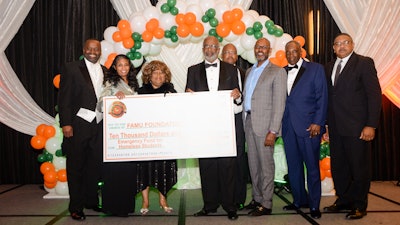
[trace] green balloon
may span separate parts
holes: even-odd
[[[260,31],[258,31],[254,33],[254,36],[256,40],[257,40],[263,37],[263,33]]]
[[[79,60],[83,60],[84,58],[84,56],[82,54],[79,58]]]
[[[178,41],[178,36],[176,34],[172,34],[174,35],[171,35],[171,41],[175,43],[176,42]]]
[[[45,155],[46,160],[44,161],[52,161],[53,159],[53,155],[49,153]]]
[[[137,32],[135,32],[132,34],[132,38],[136,43],[136,41],[140,41],[141,37],[141,34]]]
[[[271,20],[267,20],[265,23],[265,27],[268,28],[273,27],[275,25],[273,21]]]
[[[255,23],[254,21],[253,28],[255,31],[261,31],[263,27],[261,23],[262,22],[257,21]]]
[[[283,34],[283,29],[280,28],[276,28],[275,32],[274,33],[275,36],[277,37],[281,37]]]
[[[170,8],[167,3],[163,3],[165,4],[162,4],[161,8],[160,8],[162,13],[168,13],[170,10]]]
[[[38,162],[40,162],[41,163],[46,161],[46,156],[44,154],[40,154],[40,156],[39,154],[37,158]]]
[[[136,49],[140,49],[142,46],[142,42],[140,41],[135,41],[134,46],[135,51]]]
[[[246,34],[249,35],[253,35],[254,33],[254,29],[252,27],[248,27],[246,30]]]
[[[216,30],[217,29],[213,28],[209,30],[209,35],[212,36],[216,36],[217,34]]]
[[[203,15],[201,19],[203,23],[208,23],[210,19],[207,15]]]
[[[212,27],[216,27],[217,26],[219,22],[218,23],[218,19],[214,18],[211,18],[209,22],[210,26]]]
[[[63,156],[63,153],[61,149],[57,150],[56,150],[55,154],[58,158],[59,157]]]
[[[135,53],[131,52],[129,52],[125,55],[131,60],[134,60],[135,58]]]
[[[179,9],[178,8],[174,6],[174,8],[173,6],[170,10],[170,13],[173,15],[177,15],[179,13]]]
[[[138,52],[135,52],[134,55],[134,59],[140,59],[142,57],[142,53]]]
[[[171,36],[174,35],[178,34],[177,33],[177,26],[172,26],[170,30],[171,34]]]
[[[176,0],[167,0],[167,5],[170,7],[174,7],[176,4]]]
[[[320,152],[320,160],[324,159],[326,156],[326,154],[322,152]]]
[[[217,36],[218,41],[221,42],[223,41],[223,38],[219,36]]]
[[[273,35],[275,32],[275,27],[271,27],[267,28],[267,30],[268,34]]]
[[[215,17],[216,13],[215,9],[211,8],[207,10],[206,14],[210,19]]]
[[[164,33],[164,37],[166,38],[170,38],[171,36],[171,32],[168,30],[167,29]]]

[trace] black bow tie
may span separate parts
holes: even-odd
[[[217,67],[217,63],[211,64],[206,63],[205,66],[205,68],[208,68],[212,66],[213,67]]]
[[[297,69],[298,68],[297,64],[291,67],[292,66],[289,66],[287,67],[287,71],[289,71],[295,68]]]

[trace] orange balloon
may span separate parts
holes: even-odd
[[[279,59],[280,60],[284,59],[286,56],[285,55],[285,51],[281,50],[279,50],[275,53],[275,57]]]
[[[117,31],[113,33],[112,38],[115,42],[119,42],[122,41],[122,37],[120,33],[120,31]]]
[[[325,170],[324,172],[325,176],[331,178],[332,176],[331,170]]]
[[[149,20],[146,24],[146,30],[152,32],[156,30],[159,26],[159,21],[157,19],[153,18]]]
[[[230,10],[226,11],[223,14],[223,22],[226,23],[230,24],[234,22],[235,21],[234,18],[232,11],[228,11]]]
[[[193,13],[191,12],[189,12],[184,15],[184,20],[185,24],[189,25],[189,26],[195,23],[196,21],[196,15]]]
[[[180,13],[176,15],[175,20],[178,25],[182,25],[185,24],[185,18],[184,14]]]
[[[284,58],[279,62],[281,62],[280,66],[283,67],[287,66],[288,64],[288,62],[286,58]]]
[[[301,50],[301,56],[302,58],[306,58],[307,54],[305,49],[303,47]]]
[[[49,188],[50,189],[54,188],[56,186],[57,182],[52,183],[44,182],[45,187]]]
[[[130,30],[130,24],[128,20],[120,20],[117,25],[118,29],[121,30],[129,28]]]
[[[153,30],[153,34],[155,38],[160,39],[164,37],[164,30],[162,28],[158,27],[154,32]]]
[[[204,26],[199,22],[198,22],[194,23],[194,24],[190,26],[190,32],[193,36],[197,37],[201,37],[199,36],[203,35],[204,31]]]
[[[41,150],[42,149],[45,147],[46,141],[47,139],[43,136],[40,135],[36,135],[32,137],[30,143],[33,148],[37,150]]]
[[[107,59],[105,63],[104,62],[104,66],[108,69],[110,69],[110,68],[112,64],[113,60]]]
[[[274,57],[270,57],[272,58],[269,58],[269,61],[274,64],[278,66],[279,66],[280,63],[278,59]]]
[[[133,41],[132,37],[130,37],[123,40],[123,46],[128,49],[132,48],[134,45],[134,39]]]
[[[43,175],[50,171],[55,171],[55,168],[53,164],[49,162],[43,162],[40,167],[40,171]]]
[[[131,37],[132,33],[130,28],[128,28],[120,30],[120,33],[122,40],[127,38]]]
[[[177,28],[177,34],[181,37],[187,37],[190,33],[190,29],[188,25],[184,24],[180,25]]]
[[[296,36],[293,40],[297,41],[301,46],[302,48],[304,46],[305,42],[305,38],[302,36]]]
[[[43,136],[47,139],[54,136],[56,132],[56,129],[52,126],[48,126],[50,125],[46,126],[45,130],[44,131]]]
[[[60,80],[60,74],[57,74],[53,79],[53,85],[57,88],[59,88]]]
[[[67,176],[66,169],[59,169],[61,170],[57,171],[57,177],[58,181],[65,182],[67,181]]]
[[[246,28],[244,22],[240,21],[242,20],[237,20],[232,23],[231,28],[232,32],[237,35],[240,35],[244,33]]]
[[[142,37],[143,41],[148,42],[149,42],[153,39],[153,35],[152,32],[151,32],[147,30],[146,30],[142,33]]]
[[[57,181],[57,173],[54,171],[47,171],[44,175],[44,181],[48,183],[56,183]]]
[[[228,24],[224,22],[221,22],[223,23],[218,24],[216,28],[216,30],[217,34],[221,37],[227,37],[229,34],[231,29],[230,28],[229,24]]]
[[[330,157],[326,157],[321,160],[320,161],[320,168],[322,168],[324,170],[330,170],[331,166],[330,161]]]
[[[44,131],[47,126],[46,124],[41,124],[37,126],[36,130],[36,134],[39,135],[43,136]]]
[[[111,60],[111,62],[114,60],[117,55],[117,53],[112,53],[108,55],[107,59],[110,60]]]
[[[241,20],[243,16],[243,12],[242,10],[238,8],[234,8],[232,11],[233,17],[235,21]]]
[[[320,167],[320,179],[321,181],[325,179],[326,177],[325,173]]]

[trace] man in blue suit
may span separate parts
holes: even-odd
[[[321,188],[319,164],[320,140],[323,133],[326,118],[328,98],[327,97],[327,85],[323,66],[319,64],[305,61],[301,57],[301,47],[299,43],[295,41],[289,41],[285,47],[286,57],[289,64],[286,68],[288,72],[287,87],[287,95],[285,110],[282,123],[282,135],[287,159],[289,180],[291,187],[293,198],[293,203],[282,208],[285,210],[297,210],[302,207],[306,208],[310,207],[310,213],[313,218],[320,218],[321,214],[319,208],[321,196]],[[305,187],[304,163],[307,170],[307,178],[308,194]]]

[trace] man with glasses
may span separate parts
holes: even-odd
[[[246,140],[248,147],[248,160],[252,184],[252,195],[253,199],[246,208],[252,209],[249,213],[250,216],[259,216],[271,214],[272,204],[272,199],[274,188],[274,178],[275,168],[273,154],[275,141],[277,137],[281,135],[281,125],[283,114],[285,107],[287,79],[286,71],[282,68],[271,63],[268,59],[271,51],[270,42],[265,38],[261,38],[256,43],[254,47],[254,51],[257,61],[252,67],[247,70],[245,78],[243,95],[244,97],[243,108],[244,112],[244,124]]]
[[[201,179],[202,191],[204,205],[201,211],[194,214],[194,216],[206,216],[210,213],[215,213],[220,205],[228,214],[229,220],[234,220],[238,219],[234,196],[235,187],[236,165],[236,157],[221,157],[219,158],[203,158],[199,159],[200,175]],[[194,66],[189,67],[187,74],[186,92],[208,91],[212,92],[222,90],[232,90],[231,95],[235,104],[239,104],[241,97],[237,76],[237,71],[235,67],[218,59],[219,49],[219,43],[217,38],[213,36],[208,36],[203,42],[203,53],[206,60]],[[205,108],[209,106],[204,105]]]
[[[359,55],[354,52],[354,43],[350,35],[341,32],[334,40],[333,48],[337,58],[326,65],[325,70],[328,86],[328,119],[331,160],[331,169],[337,197],[338,197],[334,204],[323,209],[327,212],[337,212],[347,210],[352,210],[346,215],[346,219],[359,219],[367,214],[368,193],[370,188],[371,150],[370,145],[375,136],[375,129],[378,127],[381,108],[381,90],[373,59]]]

